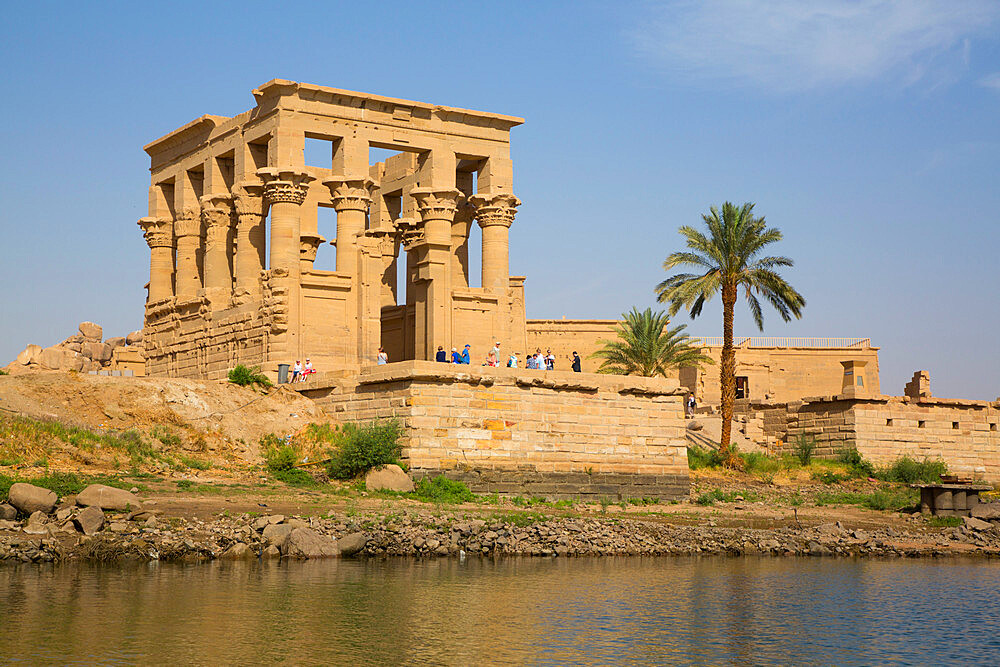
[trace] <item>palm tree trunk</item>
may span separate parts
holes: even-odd
[[[723,313],[723,346],[721,356],[720,375],[722,424],[719,453],[724,465],[731,467],[735,465],[736,459],[730,448],[735,396],[735,358],[733,324],[735,303],[737,296],[737,290],[735,285],[724,285],[722,291]]]

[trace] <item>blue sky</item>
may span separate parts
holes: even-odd
[[[1000,236],[1000,3],[973,1],[742,2],[713,0],[669,3],[182,3],[16,3],[6,6],[0,30],[3,156],[0,171],[0,364],[31,342],[49,346],[69,335],[84,318],[101,323],[109,336],[140,328],[149,252],[134,221],[146,214],[148,159],[141,146],[204,113],[233,115],[252,107],[251,88],[274,77],[520,116],[527,122],[512,133],[516,193],[524,201],[511,233],[511,272],[528,276],[528,317],[613,317],[633,306],[656,306],[652,287],[664,277],[661,261],[679,246],[678,225],[696,224],[712,204],[749,201],[786,236],[779,250],[797,261],[786,277],[808,298],[803,319],[784,325],[773,311],[765,314],[765,336],[869,337],[881,348],[882,391],[898,394],[915,369],[929,369],[935,395],[994,399],[1000,392],[1000,314],[996,258]],[[692,334],[721,335],[721,303],[715,302],[688,327]],[[737,315],[737,334],[756,333],[744,308]]]

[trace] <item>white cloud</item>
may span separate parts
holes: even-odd
[[[632,33],[635,48],[646,58],[680,78],[715,81],[722,80],[786,91],[862,83],[888,79],[907,86],[925,77],[928,71],[942,66],[967,68],[971,38],[983,34],[993,38],[1000,15],[1000,3],[993,0],[760,0],[678,0],[674,2],[649,4],[640,25]]]
[[[979,84],[984,87],[990,88],[995,90],[1000,91],[1000,72],[994,72],[980,79]]]

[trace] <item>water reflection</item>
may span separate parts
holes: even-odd
[[[0,662],[228,664],[264,662],[386,664],[612,664],[727,663],[742,664],[1000,663],[1000,619],[996,603],[1000,582],[1000,564],[982,561],[857,561],[833,559],[630,559],[407,560],[139,566],[107,567],[81,565],[0,567]]]

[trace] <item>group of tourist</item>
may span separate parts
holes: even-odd
[[[300,382],[305,382],[308,378],[308,377],[316,372],[309,358],[306,358],[304,366],[300,360],[296,360],[294,365],[292,368],[292,377],[290,381],[291,383]]]
[[[525,369],[542,370],[555,370],[556,358],[549,348],[544,355],[539,347],[534,353],[526,355],[524,365]],[[471,345],[466,344],[460,353],[457,348],[453,347],[450,356],[442,346],[438,346],[435,358],[436,362],[471,365]],[[500,341],[497,340],[481,365],[487,367],[500,367],[502,358]],[[516,352],[510,352],[505,365],[509,368],[519,368],[521,363]],[[581,372],[581,359],[575,350],[572,358],[571,369],[575,372]]]

